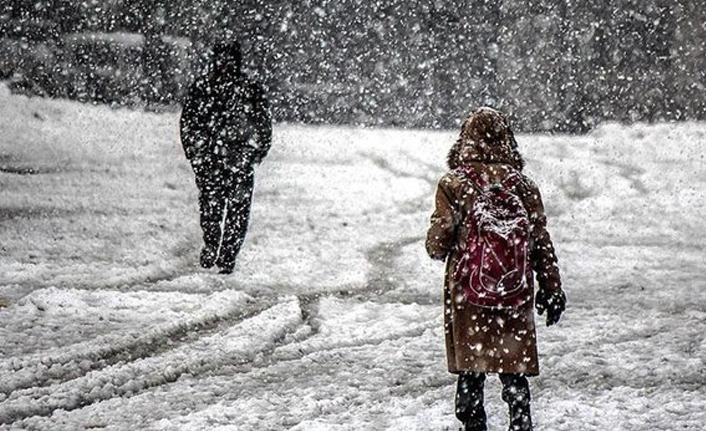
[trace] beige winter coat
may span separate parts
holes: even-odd
[[[539,374],[534,316],[534,297],[517,309],[501,310],[480,307],[464,302],[460,294],[460,287],[454,280],[455,270],[461,256],[462,243],[468,235],[466,219],[473,205],[477,192],[465,177],[454,169],[460,165],[470,166],[493,183],[501,182],[517,163],[504,146],[479,148],[471,142],[458,141],[449,155],[450,171],[439,180],[430,228],[427,235],[426,247],[431,258],[446,259],[446,271],[443,297],[448,370],[453,373],[468,371],[477,372]],[[552,243],[546,228],[546,218],[538,187],[525,176],[511,191],[521,198],[530,216],[530,258],[539,289],[560,290],[561,285],[557,261]]]

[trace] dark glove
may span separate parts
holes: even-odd
[[[253,156],[253,163],[256,164],[260,164],[263,160],[266,154],[261,151],[256,151]]]
[[[547,314],[546,319],[546,326],[551,326],[555,324],[560,320],[561,316],[565,309],[566,297],[562,290],[554,291],[548,291],[544,289],[538,289],[535,300],[535,305],[539,315],[543,314],[546,309]]]

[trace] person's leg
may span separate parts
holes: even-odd
[[[254,185],[254,175],[252,170],[244,172],[234,172],[231,181],[232,186],[229,188],[228,195],[223,238],[217,265],[221,268],[221,272],[226,273],[232,272],[237,257],[244,241],[247,231],[249,221],[252,197]]]
[[[483,403],[484,399],[484,389],[485,373],[461,373],[458,378],[456,395],[455,400],[455,412],[456,416],[464,425],[464,431],[487,431],[486,416]]]
[[[215,265],[218,254],[218,250],[222,234],[221,227],[225,202],[225,198],[221,182],[222,176],[218,171],[214,170],[212,164],[203,161],[201,164],[194,166],[194,170],[196,177],[196,181],[199,193],[200,224],[203,234],[204,246],[201,253],[200,260],[200,265],[205,268],[209,268]]]
[[[522,374],[500,374],[499,376],[503,385],[502,398],[509,406],[510,426],[509,431],[529,431],[533,430],[530,408],[530,394],[529,383],[526,377]]]

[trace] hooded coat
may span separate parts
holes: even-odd
[[[433,258],[446,261],[445,283],[443,292],[445,333],[448,368],[451,373],[470,372],[519,373],[534,375],[539,373],[534,315],[534,291],[531,299],[515,309],[494,309],[477,306],[464,301],[454,277],[469,231],[468,219],[478,193],[468,178],[457,169],[462,166],[473,169],[491,183],[500,183],[512,172],[521,172],[523,164],[510,129],[505,119],[494,110],[478,110],[465,121],[459,139],[450,150],[447,162],[450,170],[439,181],[435,199],[435,208],[427,235],[426,246],[428,254]],[[520,197],[530,219],[530,262],[539,288],[556,293],[562,290],[555,252],[546,225],[546,216],[538,187],[522,173],[521,180],[509,191]]]
[[[184,102],[180,120],[180,131],[182,143],[186,157],[196,166],[211,162],[230,168],[246,170],[254,163],[260,163],[266,156],[271,146],[272,132],[271,116],[263,87],[259,82],[252,80],[241,71],[241,57],[239,45],[235,44],[230,45],[224,44],[214,48],[214,63],[210,72],[197,78],[191,86]]]
[[[250,79],[242,72],[240,46],[236,43],[221,43],[214,46],[214,60],[210,72],[196,79],[190,88],[183,107],[180,119],[180,135],[184,151],[193,168],[199,193],[200,220],[205,246],[201,255],[201,266],[208,268],[216,264],[226,273],[231,273],[247,232],[254,182],[254,167],[266,157],[271,146],[272,132],[271,117],[263,87],[259,82]]]

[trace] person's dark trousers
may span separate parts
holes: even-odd
[[[226,272],[232,271],[237,256],[243,243],[247,231],[254,181],[254,176],[252,168],[237,170],[231,169],[209,159],[203,159],[193,164],[197,186],[199,190],[200,223],[203,232],[204,248],[201,257],[201,265],[208,268],[215,263]]]
[[[531,418],[530,405],[530,394],[529,383],[526,377],[522,374],[498,374],[503,385],[502,398],[509,406],[510,426],[509,431],[532,431],[533,427]]]
[[[222,175],[217,169],[215,163],[209,158],[200,158],[192,161],[192,165],[195,175],[196,182],[199,193],[200,224],[203,233],[204,249],[202,256],[202,265],[208,267],[214,265],[216,259],[221,237],[221,226],[225,201],[223,196]],[[204,264],[205,259],[208,263]]]
[[[217,264],[224,272],[228,272],[232,271],[237,256],[243,244],[248,228],[252,197],[254,186],[254,173],[252,168],[246,168],[245,170],[239,171],[231,171],[226,191],[224,227],[220,251]]]
[[[455,401],[455,412],[456,416],[464,425],[464,431],[487,431],[486,419],[487,420],[483,404],[484,394],[483,395],[485,377],[485,373],[478,373],[467,372],[459,374]]]

